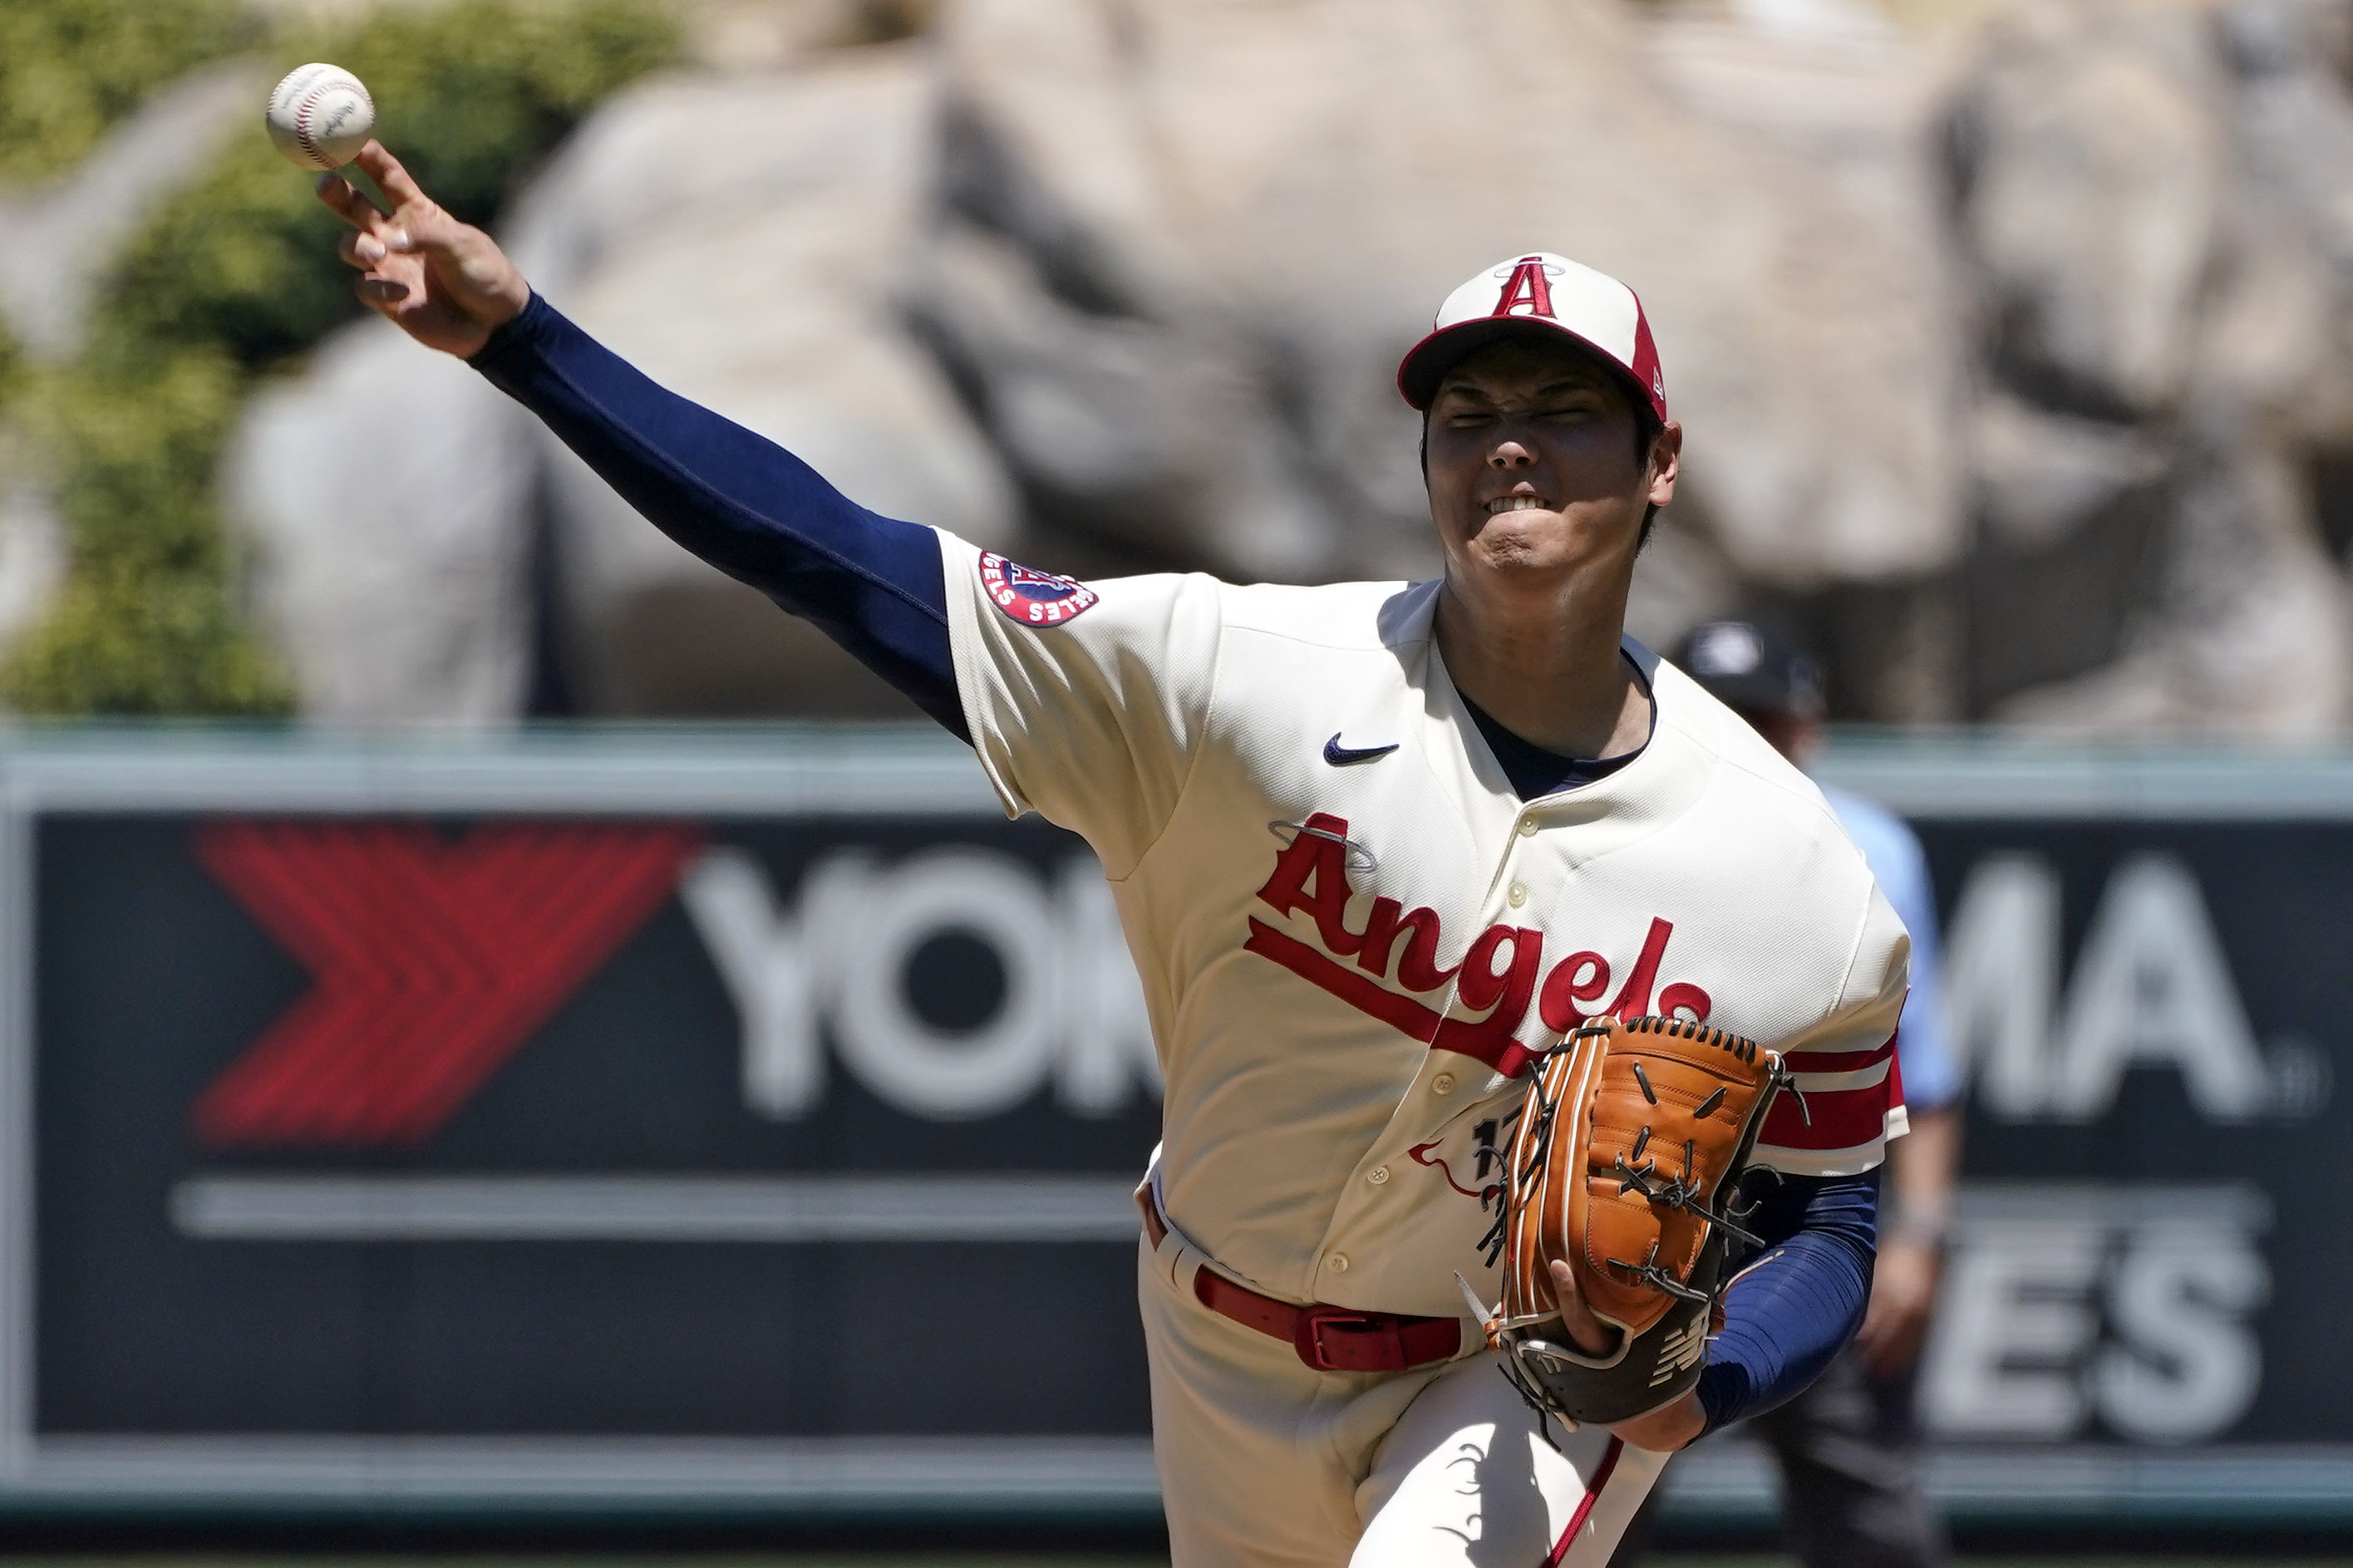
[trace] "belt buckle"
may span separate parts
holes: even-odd
[[[1294,1324],[1293,1338],[1295,1351],[1304,1364],[1319,1372],[1402,1371],[1407,1363],[1400,1330],[1393,1319],[1317,1303],[1301,1311]],[[1321,1335],[1326,1327],[1346,1330],[1386,1331],[1381,1342],[1388,1353],[1386,1364],[1358,1367],[1344,1366],[1335,1362]]]

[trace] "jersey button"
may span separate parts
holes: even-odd
[[[1329,1269],[1335,1273],[1345,1273],[1350,1266],[1350,1260],[1345,1253],[1335,1251],[1328,1256],[1326,1262]]]
[[[1455,1087],[1455,1078],[1450,1073],[1441,1072],[1434,1077],[1430,1083],[1430,1089],[1434,1094],[1441,1096],[1450,1094]]]
[[[1539,824],[1532,817],[1523,817],[1518,826],[1518,832],[1521,837],[1533,837],[1539,831]]]
[[[1514,882],[1507,890],[1507,901],[1514,910],[1525,904],[1528,895],[1525,884]]]
[[[1386,1184],[1389,1178],[1389,1169],[1386,1165],[1377,1167],[1367,1173],[1367,1180],[1371,1184],[1377,1185]]]

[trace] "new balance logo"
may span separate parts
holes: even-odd
[[[1686,1329],[1669,1332],[1662,1339],[1659,1363],[1650,1382],[1650,1386],[1657,1386],[1669,1381],[1698,1362],[1704,1352],[1708,1318],[1703,1312]]]

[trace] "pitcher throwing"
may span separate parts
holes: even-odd
[[[1190,1565],[1599,1564],[1675,1448],[1802,1388],[1855,1330],[1870,1285],[1878,1163],[1905,1122],[1891,1041],[1905,994],[1908,940],[1816,788],[1726,709],[1622,632],[1630,577],[1652,514],[1674,495],[1682,441],[1641,305],[1623,284],[1554,255],[1530,252],[1481,270],[1447,299],[1398,379],[1424,422],[1424,476],[1446,571],[1439,582],[1249,587],[1175,574],[1082,584],[864,510],[779,447],[653,385],[536,296],[489,238],[436,208],[381,146],[358,160],[396,204],[387,218],[331,174],[320,193],[357,230],[343,242],[363,300],[426,344],[460,356],[521,402],[679,543],[812,621],[968,743],[1009,814],[1034,810],[1086,837],[1105,867],[1141,977],[1166,1083],[1163,1143],[1141,1189],[1140,1304],[1149,1350],[1155,1438],[1176,1563]],[[1534,1068],[1588,1019],[1608,1017],[1752,1043],[1793,1076],[1755,1128],[1749,1162],[1777,1174],[1712,1196],[1761,1247],[1733,1279],[1694,1384],[1611,1426],[1569,1424],[1507,1377],[1466,1294],[1500,1299],[1504,1171]],[[1557,1266],[1547,1343],[1603,1366],[1626,1332]],[[1638,1206],[1699,1187],[1669,1175],[1605,1200]]]

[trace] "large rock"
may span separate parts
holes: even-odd
[[[1017,471],[1055,500],[1054,521],[1118,546],[1246,574],[1329,575],[1429,566],[1412,416],[1397,403],[1389,374],[1437,301],[1473,267],[1531,247],[1560,249],[1633,281],[1662,342],[1671,405],[1690,431],[1687,498],[1674,509],[1746,578],[1790,590],[1935,571],[1960,551],[1944,302],[1908,263],[1918,246],[1856,210],[1805,157],[1689,113],[1657,85],[1638,27],[1614,0],[1475,0],[1440,8],[1406,0],[1199,5],[1197,0],[964,0],[943,21],[944,66],[955,118],[947,203],[975,239],[934,250],[935,275],[918,305]],[[1060,409],[1119,409],[1117,437]]]
[[[1741,142],[1803,165],[1842,243],[1860,238],[1881,271],[1905,289],[1905,313],[1896,331],[1917,335],[1918,371],[1957,403],[1968,380],[1957,329],[1936,154],[1946,75],[1936,50],[1916,35],[1897,29],[1872,0],[1728,0],[1658,8],[1639,31],[1647,62],[1668,98],[1683,111]],[[1950,469],[1918,476],[1942,510],[1881,519],[1889,539],[1909,542],[1915,553],[1892,570],[1844,560],[1821,579],[1796,585],[1773,570],[1745,570],[1704,530],[1689,526],[1687,507],[1671,508],[1637,576],[1629,625],[1655,646],[1667,646],[1695,620],[1764,600],[1802,625],[1829,668],[1831,692],[1841,716],[1886,721],[1947,721],[1961,717],[1967,700],[1960,596],[1954,569],[1963,545],[1970,449],[1966,424],[1948,431]],[[1854,307],[1867,314],[1879,301],[1858,296]]]
[[[2050,404],[2098,416],[2130,417],[2170,407],[2189,374],[2198,310],[2231,174],[2227,72],[2209,43],[2207,20],[2189,7],[2080,5],[2018,7],[1989,41],[1954,110],[1956,226],[1980,299],[1981,327],[1996,374]]]
[[[2341,568],[2319,531],[2306,476],[2316,456],[2352,445],[2353,105],[2344,71],[2348,7],[2338,0],[2237,0],[2220,5],[2084,3],[2021,9],[1989,36],[1953,99],[1950,170],[1959,264],[1971,283],[1983,392],[1972,426],[1986,532],[1970,574],[1977,705],[2017,722],[2079,733],[2220,732],[2294,737],[2335,733],[2353,710],[2353,631]]]
[[[248,542],[259,606],[292,668],[302,713],[326,722],[477,724],[509,721],[522,711],[532,673],[533,607],[528,577],[533,467],[527,416],[459,361],[422,351],[389,324],[372,318],[337,333],[316,355],[303,378],[268,388],[250,404],[224,465],[225,497]]]
[[[515,260],[553,301],[650,376],[783,445],[864,506],[996,546],[1011,542],[1016,506],[1001,467],[965,415],[944,376],[902,327],[896,307],[903,263],[923,222],[933,164],[931,83],[917,55],[899,46],[857,49],[777,77],[650,84],[602,110],[535,186],[506,226]],[[575,689],[587,710],[605,713],[906,712],[904,703],[811,630],[668,542],[553,438],[543,437],[565,636]]]
[[[1993,718],[2077,733],[2338,731],[2353,711],[2353,647],[2343,562],[2353,503],[2353,0],[2067,0],[2020,5],[1956,54],[1889,28],[1857,0],[1720,0],[1654,8],[1606,0],[948,0],[924,44],[842,48],[791,71],[670,79],[608,105],[515,211],[506,237],[549,297],[654,375],[783,442],[864,503],[1084,573],[1194,565],[1244,578],[1307,579],[1433,570],[1411,416],[1389,377],[1434,302],[1475,265],[1538,246],[1583,257],[1641,289],[1661,340],[1671,405],[1688,429],[1686,485],[1638,572],[1631,623],[1662,643],[1702,616],[1765,599],[1821,643],[1842,717]],[[271,595],[320,713],[497,716],[519,703],[529,627],[489,628],[535,590],[576,706],[604,713],[905,711],[826,643],[661,539],[543,434],[360,336],[257,411],[247,446],[287,470],[245,489],[269,543]],[[327,514],[343,459],[372,430],[416,428],[465,482],[427,523]],[[461,577],[406,648],[356,581],[418,594]]]

